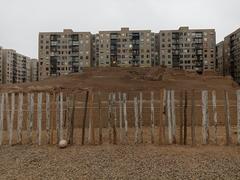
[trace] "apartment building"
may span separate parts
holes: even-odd
[[[17,83],[26,82],[28,81],[27,76],[27,62],[30,58],[23,55],[17,53],[15,50],[11,49],[3,49],[3,62],[2,64],[3,68],[3,72],[2,76],[4,85],[6,82],[7,84],[12,83]]]
[[[18,53],[15,50],[11,49],[4,49],[0,48],[0,70],[1,68],[0,75],[1,83],[4,84],[19,83],[28,82],[32,81],[31,78],[31,72],[36,75],[36,74],[38,71],[37,69],[32,68],[32,60],[28,57]],[[34,81],[38,79],[38,73],[36,78],[34,79],[33,80]],[[36,62],[39,60],[35,60]]]
[[[224,65],[222,71],[225,72],[226,75],[231,75],[234,79],[236,82],[240,83],[240,28],[230,34],[224,38],[224,49],[223,53],[224,61]]]
[[[99,63],[97,60],[99,60],[99,36],[95,34],[93,34],[92,37],[92,45],[91,49],[92,61],[91,63],[92,67],[97,67]],[[96,38],[97,36],[97,40]]]
[[[39,72],[38,70],[39,66],[39,62],[38,59],[30,59],[32,60],[28,61],[28,64],[30,68],[29,79],[31,82],[36,81],[38,81],[38,76]]]
[[[2,77],[3,79],[2,75],[3,77],[3,72],[1,71],[3,71],[2,67],[3,63],[3,50],[1,46],[0,48],[0,84],[4,83],[3,82],[3,81]]]
[[[196,71],[202,73],[205,71],[214,71],[215,69],[216,34],[214,29],[189,29],[189,27],[181,27],[177,30],[164,30],[160,31],[159,36],[159,49],[160,65],[170,68],[182,69],[190,71]]]
[[[225,66],[226,66],[224,60],[224,41],[220,41],[222,42],[217,43],[216,48],[216,72],[217,72],[221,75],[225,75],[226,72],[224,72]]]
[[[155,60],[155,34],[150,31],[152,30],[129,30],[129,28],[122,28],[118,31],[100,31],[94,36],[93,41],[93,64],[100,67],[150,67],[154,64]]]
[[[159,53],[160,48],[160,44],[159,41],[160,43],[160,38],[159,33],[155,33],[154,37],[155,36],[154,54],[154,58],[153,56],[154,60],[153,66],[160,66],[160,51]]]
[[[39,79],[41,80],[46,78],[50,76],[57,76],[67,74],[74,72],[80,72],[83,67],[91,67],[92,51],[91,52],[92,44],[92,36],[90,32],[74,32],[70,29],[64,29],[63,32],[43,32],[39,33]]]

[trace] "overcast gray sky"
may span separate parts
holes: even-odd
[[[150,29],[156,33],[161,29],[176,29],[182,25],[192,28],[215,28],[217,33],[217,42],[223,39],[223,37],[240,27],[240,0],[162,0],[0,0],[0,47],[16,49],[20,53],[37,58],[38,56],[38,33],[44,31],[61,31],[65,28],[71,28],[75,31],[91,31],[93,34],[100,30],[116,30],[127,26],[131,29]]]

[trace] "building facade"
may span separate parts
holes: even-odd
[[[224,61],[224,65],[222,69],[223,73],[224,71],[226,75],[231,75],[234,79],[236,82],[240,83],[240,28],[238,29],[224,38],[224,49],[223,53]]]
[[[189,29],[189,27],[181,27],[177,30],[166,30],[160,31],[159,36],[159,49],[160,65],[170,68],[182,69],[190,71],[196,71],[202,73],[205,71],[214,71],[215,69],[216,34],[214,29]]]
[[[34,70],[32,70],[30,65],[31,63],[31,59],[28,57],[18,53],[15,50],[11,49],[3,49],[1,50],[2,54],[1,69],[1,74],[2,84],[21,83],[25,82],[29,82],[31,81],[30,72]]]
[[[57,76],[67,74],[74,72],[78,72],[84,67],[91,67],[91,60],[92,36],[90,32],[74,32],[70,29],[66,29],[62,32],[53,32],[39,33],[39,80],[44,79],[50,76]]]
[[[154,34],[151,30],[131,30],[126,27],[124,27],[119,30],[113,31],[100,31],[96,34],[92,34],[89,32],[74,32],[70,29],[66,29],[61,32],[43,32],[39,33],[39,80],[47,78],[51,76],[57,76],[76,72],[80,72],[82,67],[141,67],[164,66],[170,68],[180,69],[202,73],[206,71],[214,71],[219,69],[216,64],[216,34],[214,29],[189,29],[189,27],[181,27],[176,30],[164,30]]]
[[[224,57],[224,41],[219,42],[216,46],[216,73],[217,71],[220,75],[224,75],[227,73],[224,71],[226,64],[225,66]]]
[[[3,50],[1,46],[0,49],[0,84],[4,83],[3,82],[3,66],[2,68],[3,64]]]
[[[150,67],[154,64],[155,60],[155,34],[148,30],[129,30],[129,28],[122,28],[118,31],[99,31],[99,34],[94,35],[93,44],[93,61],[96,66],[103,67]]]
[[[29,64],[30,69],[29,78],[31,82],[36,81],[38,81],[39,67],[39,63],[38,59],[31,59],[28,64]]]

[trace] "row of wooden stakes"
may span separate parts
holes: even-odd
[[[53,144],[53,132],[56,128],[57,136],[57,142],[65,138],[69,144],[73,144],[74,140],[73,134],[75,129],[74,124],[75,115],[76,93],[66,98],[67,114],[66,128],[64,125],[64,99],[63,92],[56,93],[52,99],[50,93],[37,92],[37,127],[36,131],[37,135],[36,142],[38,145],[42,145],[42,132],[44,128],[46,131],[47,144]],[[154,92],[151,92],[150,105],[150,123],[151,143],[156,143],[155,130],[159,128],[159,144],[176,144],[176,126],[175,103],[175,90],[161,90],[160,94],[162,101],[160,108],[161,117],[157,128],[154,116]],[[109,93],[108,100],[107,126],[109,143],[118,144],[117,136],[120,143],[128,143],[128,133],[127,104],[127,93]],[[11,93],[11,109],[10,111],[9,94],[3,92],[0,96],[0,145],[3,145],[3,132],[4,112],[6,112],[7,129],[8,135],[9,145],[13,145],[13,125],[15,109],[15,93]],[[87,135],[88,144],[97,144],[95,137],[96,136],[93,115],[94,92],[87,90],[84,106],[84,111],[82,123],[81,145],[85,144],[85,137],[86,125],[88,128],[88,137]],[[134,143],[143,143],[143,95],[141,91],[139,95],[134,97],[134,126],[135,130]],[[180,94],[180,140],[180,144],[187,144],[187,131],[188,123],[187,116],[188,98],[187,91],[181,91]],[[202,99],[202,140],[203,144],[209,144],[209,136],[208,91],[204,89],[201,93]],[[27,93],[27,105],[28,109],[27,120],[27,129],[28,143],[32,144],[34,113],[34,93]],[[18,93],[17,122],[17,144],[22,144],[23,120],[23,93]],[[224,101],[225,113],[226,145],[232,144],[231,133],[231,127],[228,92],[225,91]],[[195,127],[196,129],[195,114],[195,95],[194,90],[191,93],[191,144],[195,146],[196,142]],[[98,93],[98,119],[94,119],[99,121],[98,134],[98,144],[103,144],[103,120],[101,117],[101,108],[102,104],[100,91]],[[214,141],[217,145],[217,127],[218,121],[216,107],[216,92],[212,90],[212,101],[214,125]],[[237,127],[238,131],[237,136],[237,141],[240,145],[240,90],[237,90]],[[46,127],[42,128],[43,114],[43,95],[45,95],[46,113],[45,112]],[[55,115],[56,125],[55,129],[53,126],[53,115],[51,115],[51,104],[55,105],[56,113]],[[117,108],[119,108],[119,115],[117,115]],[[87,126],[87,114],[89,115]]]

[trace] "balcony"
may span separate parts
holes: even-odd
[[[72,41],[72,46],[79,46],[79,41]]]
[[[58,45],[58,41],[51,41],[50,45],[53,46],[57,46]]]

